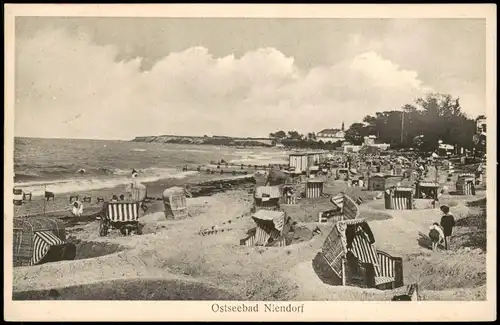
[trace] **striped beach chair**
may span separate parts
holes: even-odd
[[[141,202],[133,202],[120,201],[116,202],[105,202],[103,206],[103,217],[101,217],[100,230],[100,236],[107,236],[110,229],[120,229],[123,234],[127,234],[127,229],[134,229],[138,235],[140,232],[139,222]]]
[[[381,290],[397,288],[403,285],[403,281],[402,274],[403,276],[402,265],[402,258],[398,257],[394,257],[387,253],[381,250],[377,250],[377,261],[379,267],[375,271],[375,275],[374,282],[376,288]]]
[[[456,190],[457,194],[462,195],[475,195],[475,175],[471,174],[461,174],[460,176],[459,174],[456,184]]]
[[[327,237],[322,248],[322,254],[327,263],[336,276],[341,280],[342,285],[353,285],[379,289],[383,290],[396,288],[403,286],[403,276],[402,259],[398,257],[394,257],[385,252],[376,249],[374,245],[375,241],[370,228],[364,219],[352,219],[338,222]],[[352,241],[348,243],[348,233],[354,234]],[[357,266],[353,267],[348,262],[348,256],[350,256],[350,262],[354,261]],[[366,272],[359,272],[365,268]],[[359,266],[366,266],[362,268]]]
[[[21,217],[15,217],[13,221],[13,262],[14,266],[29,266],[64,260],[70,260],[75,258],[76,252],[76,247],[74,244],[67,242],[65,227],[64,223],[56,218],[50,217],[42,217],[25,216]]]
[[[384,194],[385,200],[385,209],[396,210],[410,210],[414,208],[413,189],[411,188],[406,188],[401,187],[397,188],[387,189]]]
[[[282,247],[286,246],[286,240],[284,236],[288,230],[287,223],[287,217],[285,213],[281,211],[276,211],[260,210],[252,216],[252,217],[256,224],[255,233],[247,238],[241,240],[239,244],[247,246],[275,246]]]
[[[333,204],[335,208],[327,211],[319,212],[318,219],[318,223],[335,222],[343,220],[347,220],[356,219],[359,215],[359,210],[358,203],[349,196],[344,193],[340,193],[335,195],[330,198],[330,202]]]
[[[33,243],[33,255],[31,263],[34,265],[39,264],[42,260],[47,254],[49,250],[53,247],[62,246],[66,245],[65,241],[62,240],[51,231],[38,231],[34,232]]]

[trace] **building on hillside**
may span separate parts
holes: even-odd
[[[317,141],[330,142],[334,143],[339,141],[341,142],[345,141],[345,136],[344,123],[342,123],[342,125],[341,129],[324,129],[317,133],[316,135],[316,139]]]
[[[390,148],[390,145],[385,143],[376,143],[377,138],[375,135],[371,135],[369,136],[365,136],[364,139],[363,146],[374,147],[378,148],[381,150],[386,150]]]

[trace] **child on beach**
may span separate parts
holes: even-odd
[[[434,225],[430,226],[429,237],[431,239],[432,245],[432,251],[435,251],[439,245],[443,243],[445,238],[442,228],[440,227],[438,223],[434,223],[432,224]]]
[[[444,205],[440,208],[443,213],[440,224],[443,229],[444,236],[445,242],[445,249],[449,249],[450,242],[453,229],[455,225],[455,221],[454,216],[450,213],[450,209],[448,206]]]

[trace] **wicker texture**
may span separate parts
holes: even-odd
[[[13,239],[13,260],[14,266],[27,266],[31,265],[34,252],[34,246],[35,232],[45,231],[49,231],[59,238],[61,241],[65,242],[66,240],[65,226],[61,221],[55,218],[45,217],[22,217],[18,218],[14,218]]]

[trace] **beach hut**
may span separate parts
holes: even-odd
[[[260,209],[274,210],[279,209],[279,203],[281,196],[281,190],[279,186],[260,186],[256,187],[254,195],[254,205],[253,210],[256,211]]]
[[[330,200],[334,207],[335,208],[327,211],[320,212],[318,218],[318,223],[335,222],[345,220],[349,220],[358,218],[360,213],[358,205],[352,198],[344,193],[340,193],[331,197]]]
[[[66,236],[64,223],[55,218],[45,217],[21,217],[13,219],[13,262],[14,266],[29,266],[64,260],[71,260],[75,258],[76,254],[76,245],[66,242]]]
[[[287,241],[285,234],[289,233],[290,227],[289,219],[285,212],[281,211],[258,210],[252,217],[252,218],[256,224],[255,233],[251,233],[250,236],[240,241],[240,245],[251,246],[272,246],[283,247],[289,244]]]
[[[439,184],[434,182],[418,182],[416,185],[415,197],[421,199],[428,199],[437,200],[438,198],[438,194]]]
[[[384,195],[385,199],[385,209],[396,210],[409,210],[413,209],[414,205],[413,194],[413,188],[396,187],[390,188],[386,190]]]
[[[456,184],[456,190],[457,194],[462,195],[475,195],[475,175],[471,174],[459,174],[458,177]]]
[[[338,283],[344,286],[349,285],[367,288],[376,288],[382,290],[393,289],[403,286],[403,267],[402,258],[398,257],[394,257],[385,252],[375,248],[375,240],[372,232],[367,222],[363,219],[355,219],[337,222],[330,233],[327,237],[322,248],[322,255],[333,272],[333,276],[339,280]]]
[[[167,219],[177,219],[184,218],[188,216],[188,209],[185,189],[181,187],[173,187],[165,189],[162,195],[164,204],[165,211],[165,215]]]
[[[308,170],[309,166],[309,155],[306,153],[294,153],[289,155],[289,167],[297,171],[301,172],[305,172]]]
[[[319,198],[323,195],[324,187],[324,183],[325,181],[321,179],[308,179],[306,183],[306,198],[312,199]]]

